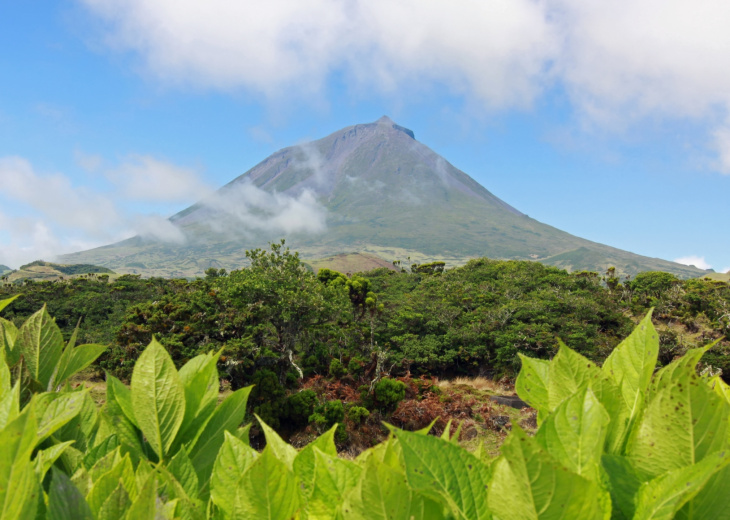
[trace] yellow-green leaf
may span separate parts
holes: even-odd
[[[246,470],[258,456],[257,452],[242,441],[229,432],[225,432],[225,439],[217,456],[212,473],[210,485],[210,494],[214,503],[229,516],[233,514],[235,499],[239,481]]]
[[[610,517],[610,508],[607,512],[602,489],[597,484],[569,471],[542,450],[534,439],[526,435],[519,427],[516,427],[502,446],[501,455],[493,465],[493,475],[489,486],[488,503],[494,515],[500,519],[523,520],[578,519],[585,520],[604,520]]]
[[[93,516],[89,507],[80,491],[73,483],[62,471],[52,468],[52,478],[49,491],[48,520],[93,520]]]
[[[49,316],[44,305],[42,309],[31,316],[20,328],[16,342],[18,351],[22,354],[31,377],[40,384],[43,388],[47,388],[52,376],[57,369],[57,365],[61,356],[64,342],[60,330],[53,319]]]
[[[535,438],[555,459],[560,461],[570,470],[592,481],[599,482],[600,478],[599,471],[607,429],[610,418],[604,407],[598,400],[590,388],[586,388],[561,403],[556,409],[542,424]]]
[[[236,496],[233,518],[248,518],[260,520],[290,520],[299,509],[300,501],[296,477],[287,467],[285,463],[277,459],[268,446],[262,453],[249,467],[239,483]]]
[[[160,459],[165,458],[182,423],[185,411],[184,387],[172,360],[163,346],[153,339],[136,362],[131,379],[131,399],[137,424]]]
[[[449,442],[435,437],[420,435],[396,429],[395,436],[401,446],[407,480],[411,488],[434,498],[442,500],[449,505],[458,518],[473,520],[491,518],[487,504],[486,487],[489,480],[489,468],[466,450]]]

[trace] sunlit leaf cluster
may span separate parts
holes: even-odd
[[[730,391],[719,378],[701,378],[694,368],[706,348],[694,350],[655,373],[658,339],[648,315],[600,368],[564,345],[550,362],[524,357],[516,391],[538,411],[539,429],[532,437],[515,426],[496,459],[462,448],[448,427],[440,438],[428,435],[430,427],[414,433],[392,428],[388,439],[351,460],[337,455],[334,439],[336,426],[299,451],[260,421],[267,445],[259,452],[248,445],[249,426],[243,426],[250,387],[237,390],[219,403],[216,363],[220,353],[196,356],[178,371],[163,346],[153,340],[136,362],[129,387],[108,375],[105,404],[99,410],[86,389],[69,386],[68,378],[95,360],[102,347],[63,343],[56,325],[43,308],[19,329],[0,320],[0,519],[283,519],[616,519],[730,518]],[[0,301],[0,310],[10,301]]]

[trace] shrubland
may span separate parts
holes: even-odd
[[[513,379],[520,367],[519,354],[546,360],[558,355],[558,339],[596,364],[605,360],[650,307],[656,309],[653,318],[659,337],[658,364],[664,366],[688,350],[730,333],[730,285],[724,282],[678,279],[667,273],[641,273],[631,280],[620,280],[609,270],[604,277],[592,272],[570,273],[534,262],[476,259],[459,268],[446,269],[440,264],[412,265],[399,271],[380,269],[366,273],[344,274],[323,268],[315,274],[281,242],[265,250],[248,251],[249,267],[231,272],[209,268],[205,278],[193,280],[142,279],[128,274],[111,282],[102,275],[71,280],[2,286],[0,294],[23,294],[4,313],[17,327],[44,303],[67,340],[80,320],[79,342],[110,345],[93,365],[102,378],[105,371],[122,381],[130,382],[135,362],[153,338],[165,347],[177,369],[203,352],[221,351],[216,367],[225,388],[238,389],[255,384],[248,402],[248,413],[256,413],[286,438],[300,439],[332,425],[323,410],[331,400],[341,401],[345,415],[338,442],[367,445],[363,432],[375,442],[388,433],[380,426],[382,419],[414,427],[444,414],[465,419],[489,415],[467,401],[447,402],[432,378],[478,377]],[[730,375],[727,341],[723,340],[699,362],[704,373]],[[386,404],[379,391],[394,380],[406,385],[406,396]],[[352,407],[368,411],[351,414]],[[254,425],[259,440],[264,433]],[[445,428],[445,418],[436,427]]]
[[[58,326],[43,307],[18,327],[3,319],[0,325],[0,519],[250,519],[530,519],[688,519],[727,518],[730,501],[730,389],[719,377],[696,372],[699,360],[712,345],[690,350],[656,372],[660,343],[649,313],[599,366],[563,343],[550,361],[521,355],[522,365],[516,381],[516,392],[537,411],[538,430],[530,436],[516,424],[494,458],[480,446],[473,452],[461,447],[449,426],[440,437],[429,435],[432,423],[419,431],[407,431],[387,424],[388,438],[352,459],[338,457],[335,442],[345,416],[361,417],[365,413],[332,399],[314,413],[323,416],[322,435],[297,450],[259,418],[246,413],[251,386],[236,390],[219,402],[217,365],[222,351],[197,354],[177,369],[167,349],[153,339],[133,363],[129,386],[108,374],[105,404],[99,410],[83,386],[73,386],[69,380],[103,353],[103,345],[76,345],[77,333],[65,342]],[[249,445],[250,420],[256,420],[266,440],[260,451]],[[385,403],[401,395],[401,385],[379,381]],[[309,407],[305,396],[296,406]],[[0,311],[12,302],[0,300]]]

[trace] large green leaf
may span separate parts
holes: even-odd
[[[730,520],[730,465],[725,465],[724,467],[712,475],[696,495],[683,508],[679,510],[675,518],[679,520],[688,519],[703,519],[710,518],[714,520]]]
[[[0,311],[1,311],[6,307],[11,304],[14,300],[21,296],[20,293],[9,298],[7,298],[0,300]]]
[[[534,439],[526,435],[519,427],[516,427],[502,446],[501,455],[493,465],[493,474],[488,493],[488,503],[495,518],[503,520],[543,520],[560,519],[603,520],[610,517],[610,503],[607,510],[603,492],[599,485],[568,470],[547,454]]]
[[[84,391],[81,406],[78,414],[66,424],[56,431],[54,435],[57,439],[65,441],[74,441],[74,448],[82,450],[87,450],[97,429],[99,418],[99,413],[95,402],[88,392]]]
[[[603,364],[603,370],[619,387],[628,411],[629,421],[633,421],[641,409],[657,360],[659,345],[659,338],[651,320],[652,310],[642,320],[629,336],[616,347]]]
[[[69,478],[62,471],[52,468],[52,478],[49,491],[48,520],[93,520],[93,515],[82,494]]]
[[[515,390],[521,399],[522,399],[539,412],[541,411],[545,412],[550,410],[548,388],[549,368],[549,361],[532,358],[519,354],[522,363],[521,368],[515,383]]]
[[[719,375],[712,378],[709,383],[711,387],[715,392],[717,394],[727,401],[730,405],[730,387],[722,379]]]
[[[307,518],[313,520],[317,519],[326,520],[333,518],[339,504],[341,504],[345,495],[357,484],[362,470],[358,464],[326,453],[314,447],[315,460],[314,485],[306,506]]]
[[[185,411],[184,387],[172,360],[163,346],[153,339],[136,362],[131,379],[131,398],[137,423],[154,451],[162,459],[166,456],[182,423]]]
[[[560,342],[559,351],[549,364],[548,387],[548,396],[549,410],[553,411],[566,399],[571,397],[586,386],[591,386],[600,400],[603,387],[609,384],[608,379],[594,363]]]
[[[612,518],[616,520],[629,520],[633,519],[635,511],[635,504],[634,500],[639,489],[644,482],[626,457],[619,455],[607,454],[602,457],[603,473],[603,480],[605,488],[609,491],[613,507]]]
[[[20,380],[18,380],[8,392],[4,392],[0,400],[0,429],[3,429],[6,425],[14,420],[18,415],[20,411],[19,405],[20,397]]]
[[[0,348],[0,400],[8,393],[11,391],[12,385],[12,380],[11,375],[10,368],[6,361],[6,353],[4,349]]]
[[[97,520],[121,520],[124,516],[131,503],[131,501],[126,489],[120,481],[111,493],[104,501],[98,511],[97,516]]]
[[[92,482],[96,482],[102,475],[110,471],[118,464],[122,461],[122,455],[118,445],[113,448],[113,449],[97,459],[93,466],[89,468],[88,467],[85,460],[84,466],[89,469],[88,475]],[[109,439],[106,439],[100,443],[99,446],[106,444]],[[87,457],[87,458],[91,456],[91,452]]]
[[[6,356],[6,362],[11,367],[17,363],[19,359],[20,353],[16,342],[19,331],[13,323],[0,317],[0,349],[3,350]]]
[[[74,441],[69,441],[60,443],[38,451],[33,461],[36,474],[38,475],[39,481],[43,480],[46,474],[54,463],[73,442]]]
[[[268,446],[262,453],[249,467],[243,475],[239,483],[235,500],[233,518],[254,518],[258,520],[290,520],[299,508],[300,502],[296,477],[287,467],[284,462],[278,460]]]
[[[63,339],[60,330],[53,319],[49,316],[44,305],[42,309],[29,317],[19,330],[17,341],[17,348],[24,359],[28,370],[32,378],[39,383],[43,388],[47,388],[54,373],[57,369],[57,365],[60,359],[63,347]]]
[[[730,464],[730,454],[724,451],[710,454],[701,462],[693,465],[677,469],[664,474],[643,485],[640,489],[636,499],[636,512],[633,520],[671,520],[683,505],[697,495],[712,476]],[[697,516],[693,514],[688,518],[704,519],[709,518],[714,519],[718,516]],[[703,514],[711,513],[704,510]],[[728,500],[724,500],[726,506]],[[718,513],[725,511],[721,509]]]
[[[0,520],[13,520],[21,518],[33,518],[38,501],[40,490],[37,477],[30,459],[31,454],[36,442],[36,421],[34,411],[30,405],[17,418],[7,425],[0,433]]]
[[[97,359],[107,348],[103,345],[91,344],[81,345],[77,347],[72,347],[70,342],[66,348],[65,348],[59,361],[59,367],[57,372],[52,381],[53,386],[61,385],[70,377],[87,367]]]
[[[467,451],[447,441],[430,436],[424,436],[396,429],[395,436],[401,446],[405,467],[405,472],[410,488],[446,502],[460,519],[482,519],[491,518],[487,503],[486,490],[489,479],[489,468]]]
[[[225,439],[225,432],[235,432],[245,417],[247,400],[252,387],[247,387],[238,390],[229,395],[216,409],[198,435],[195,443],[189,451],[190,458],[197,474],[204,498],[207,493],[208,485],[216,456]]]
[[[650,389],[650,396],[662,389],[669,386],[675,381],[683,379],[685,376],[695,374],[697,364],[708,349],[715,345],[716,342],[701,348],[690,349],[681,357],[673,361],[658,371],[651,382]]]
[[[86,453],[83,460],[83,463],[86,468],[90,469],[96,466],[97,462],[106,457],[111,453],[117,451],[120,445],[118,437],[115,433],[101,440],[97,439],[97,444]],[[110,463],[108,470],[114,465]]]
[[[167,468],[184,489],[186,494],[190,497],[197,497],[198,493],[198,478],[194,468],[185,450],[179,450],[177,454],[169,461]]]
[[[683,364],[683,369],[673,370],[671,378],[662,378],[628,441],[627,454],[636,468],[647,478],[654,478],[666,472],[699,463],[707,454],[728,448],[728,423],[730,416],[730,405],[712,390],[696,373],[693,365]]]
[[[147,450],[147,445],[143,445],[138,429],[133,426],[122,413],[118,408],[116,411],[111,411],[107,402],[107,407],[101,411],[100,417],[99,428],[96,434],[96,439],[103,439],[111,435],[116,436],[125,453],[129,453],[132,459],[135,464],[139,462],[141,458],[147,458],[154,455],[151,450]]]
[[[369,457],[366,462],[360,479],[356,486],[346,495],[340,508],[342,518],[349,520],[401,520],[405,519],[424,520],[442,520],[452,517],[447,513],[448,507],[413,490],[408,486],[403,474],[397,470],[387,465],[379,463],[374,457]]]
[[[44,393],[34,395],[32,401],[35,407],[38,420],[37,438],[39,443],[68,423],[79,414],[83,407],[86,396],[86,390],[80,392],[64,393]]]
[[[586,387],[590,387],[596,397],[606,409],[611,419],[607,432],[606,448],[611,452],[618,452],[622,448],[627,429],[628,413],[619,389],[613,381],[599,368],[593,362],[561,343],[559,352],[549,364],[548,388],[549,410],[553,410],[566,399],[571,397]]]
[[[107,400],[113,400],[125,416],[135,427],[139,427],[136,418],[132,401],[131,390],[114,376],[107,373],[106,375],[107,389]]]
[[[130,498],[136,498],[137,492],[135,473],[128,455],[120,460],[108,471],[100,475],[94,482],[86,498],[92,512],[98,516],[99,512],[104,504],[121,482],[125,490],[125,494]]]
[[[211,413],[214,408],[218,398],[219,384],[217,362],[221,351],[215,354],[204,354],[197,356],[186,363],[180,370],[179,375],[185,389],[185,399],[186,403],[184,419],[180,431],[185,434],[197,416]]]
[[[139,520],[156,519],[157,485],[157,478],[153,475],[150,476],[142,487],[136,500],[132,503],[127,512],[127,520]]]
[[[587,387],[561,403],[556,409],[542,424],[535,438],[555,459],[561,461],[568,469],[592,481],[599,482],[600,478],[599,470],[609,421],[610,417],[591,389]]]
[[[109,431],[117,436],[125,451],[129,453],[135,463],[145,454],[146,450],[142,442],[138,426],[134,423],[136,419],[131,401],[131,393],[128,388],[112,376],[108,374],[107,383],[107,397],[106,404],[101,414],[101,422],[97,438],[100,438],[102,426],[106,427]]]
[[[293,470],[301,482],[305,496],[309,496],[313,487],[315,466],[315,448],[316,448],[329,455],[336,457],[337,453],[334,436],[338,426],[337,424],[321,435],[297,453],[293,463]]]
[[[293,471],[293,463],[297,455],[297,450],[287,443],[270,427],[257,415],[256,415],[265,436],[267,446],[269,447],[278,460],[284,462],[289,469]]]
[[[225,440],[218,453],[212,473],[210,484],[210,494],[214,503],[230,517],[233,513],[238,483],[244,473],[258,455],[256,451],[230,433],[225,431]]]

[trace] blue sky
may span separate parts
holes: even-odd
[[[416,137],[510,204],[534,218],[585,238],[638,253],[725,271],[730,269],[730,35],[730,3],[725,1],[631,0],[464,0],[457,3],[431,0],[251,0],[244,2],[229,0],[83,0],[38,2],[4,2],[0,12],[0,263],[16,267],[25,262],[101,245],[164,225],[164,219],[229,181],[280,148],[320,137],[351,124],[373,121],[385,114],[415,132]]]

